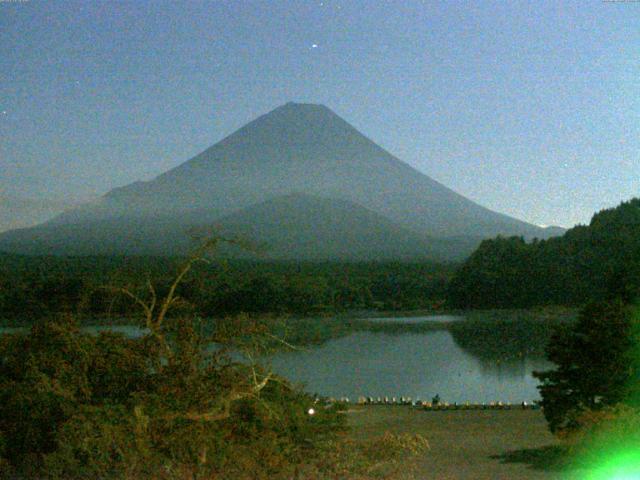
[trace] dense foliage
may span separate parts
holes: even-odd
[[[626,304],[618,298],[589,304],[582,310],[578,322],[572,326],[567,325],[553,336],[547,348],[548,359],[557,365],[556,369],[533,374],[541,380],[540,390],[544,413],[552,432],[570,432],[580,429],[586,413],[599,411],[621,403],[638,406],[640,401],[640,309]]]
[[[333,439],[340,430],[340,416],[333,410],[320,409],[312,418],[306,413],[314,400],[290,387],[285,380],[273,377],[258,391],[267,374],[260,371],[255,385],[249,366],[235,365],[222,355],[203,363],[202,352],[192,347],[197,343],[197,333],[189,326],[183,325],[175,345],[175,359],[158,363],[158,350],[151,335],[135,341],[111,332],[93,336],[81,332],[69,317],[36,323],[28,335],[4,335],[0,347],[0,449],[3,478],[13,475],[31,478],[188,478],[206,475],[210,478],[245,478],[248,470],[251,478],[267,478],[289,472],[312,452],[308,444],[309,438],[320,443]]]
[[[456,273],[448,288],[448,299],[451,305],[461,308],[524,308],[536,305],[582,305],[590,301],[603,299],[612,291],[616,291],[621,297],[629,299],[640,289],[640,199],[634,199],[613,209],[601,211],[595,215],[588,226],[578,226],[570,230],[562,237],[528,243],[521,237],[499,238],[484,241],[476,251]]]
[[[303,314],[330,313],[358,309],[386,310],[432,308],[442,304],[453,266],[424,263],[268,263],[238,262],[221,265],[197,265],[195,274],[180,284],[179,295],[192,306],[194,312],[206,317],[230,315],[242,312]],[[113,292],[103,286],[144,286],[147,278],[154,278],[159,291],[166,290],[175,269],[182,259],[156,257],[35,257],[0,255],[0,319],[15,322],[25,321],[63,311],[71,311],[82,317],[116,316],[129,314],[131,303],[122,297],[114,298]]]

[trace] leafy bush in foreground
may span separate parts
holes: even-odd
[[[307,460],[310,442],[323,442],[337,439],[344,423],[335,408],[322,409],[312,417],[306,413],[313,399],[290,387],[286,381],[273,376],[260,392],[253,392],[252,378],[255,373],[245,366],[233,365],[226,358],[189,368],[184,357],[159,369],[150,352],[149,338],[133,340],[109,332],[96,337],[80,332],[69,318],[37,323],[28,335],[4,335],[0,344],[0,453],[5,476],[11,471],[20,476],[46,478],[181,478],[191,475],[238,478],[242,471],[250,471],[253,478],[272,478]]]

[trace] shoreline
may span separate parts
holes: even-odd
[[[275,313],[269,313],[251,314],[260,317],[280,319],[291,322],[315,320],[336,320],[365,322],[370,319],[391,318],[432,317],[445,316],[459,317],[464,316],[466,320],[475,320],[481,317],[490,317],[497,320],[528,318],[536,317],[541,320],[547,319],[554,320],[571,320],[576,317],[580,308],[560,305],[553,305],[549,306],[536,306],[528,308],[482,309],[427,309],[405,310],[376,310],[356,309],[347,311],[325,312],[315,314]],[[112,317],[98,315],[91,317],[70,313],[77,317],[81,326],[127,325],[134,324],[139,316],[137,315]],[[0,317],[0,328],[26,327],[48,316],[35,318],[32,322],[12,317]],[[222,317],[200,317],[206,320],[214,320],[234,316],[229,315]],[[69,312],[52,312],[48,317],[63,315]],[[451,322],[437,322],[444,324],[453,323]]]

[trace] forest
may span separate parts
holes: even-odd
[[[640,199],[634,199],[595,214],[588,226],[581,225],[568,230],[564,236],[528,242],[521,237],[498,237],[484,241],[464,263],[396,262],[303,262],[236,260],[194,265],[194,274],[179,285],[179,294],[191,311],[203,317],[210,317],[249,313],[302,316],[335,314],[343,312],[520,308],[555,305],[577,307],[615,292],[624,298],[631,299],[640,285]],[[6,325],[28,324],[34,319],[62,312],[72,312],[82,321],[128,317],[132,305],[126,298],[113,294],[113,287],[143,288],[148,279],[152,279],[160,291],[166,289],[182,257],[96,256],[73,257],[0,254],[0,320]]]
[[[195,314],[205,317],[212,317],[244,313],[309,315],[314,314],[329,314],[357,310],[403,310],[432,309],[441,307],[445,297],[447,283],[453,274],[454,265],[445,264],[388,262],[384,263],[311,263],[235,261],[224,263],[194,265],[194,273],[179,286],[179,295]],[[61,312],[72,312],[82,319],[116,319],[130,314],[131,302],[122,296],[114,295],[112,287],[141,288],[151,278],[160,291],[165,290],[182,258],[144,257],[70,257],[1,255],[0,260],[0,316],[6,325],[30,323],[34,319]]]
[[[588,226],[580,225],[568,230],[564,236],[527,243],[522,237],[499,237],[484,241],[472,255],[456,272],[448,286],[447,305],[459,308],[525,308],[537,305],[553,305],[580,306],[594,300],[601,300],[613,292],[627,299],[632,298],[640,286],[640,199],[636,198],[621,204],[617,207],[596,213]]]

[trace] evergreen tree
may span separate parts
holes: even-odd
[[[539,388],[545,415],[552,433],[576,429],[580,426],[578,420],[585,411],[599,410],[623,402],[635,403],[638,399],[637,393],[640,364],[637,354],[639,317],[638,308],[628,306],[620,300],[608,300],[590,304],[582,310],[578,323],[572,327],[565,327],[553,337],[547,349],[548,359],[557,365],[557,369],[533,373],[542,382]]]

